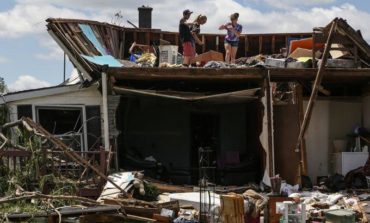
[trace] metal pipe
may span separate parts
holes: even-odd
[[[107,92],[107,74],[104,72],[102,72],[102,97],[103,111],[104,137],[104,146],[106,151],[109,151],[110,146],[109,137],[109,126],[108,115],[108,111]]]
[[[66,79],[66,53],[64,53],[63,68],[63,83]]]
[[[62,42],[55,34],[52,30],[49,30],[48,32],[50,35],[57,43],[63,50],[68,56],[69,58],[72,62],[77,68],[80,71],[84,74],[84,78],[85,78],[90,81],[92,81],[92,77],[89,74],[73,55],[72,53]]]

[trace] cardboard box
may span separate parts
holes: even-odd
[[[297,59],[301,57],[312,57],[313,53],[313,51],[309,49],[299,48],[298,48],[288,56],[291,58],[296,59]],[[315,56],[316,58],[320,58],[321,54],[321,52],[317,51],[316,50]]]
[[[206,63],[210,61],[224,61],[224,57],[222,53],[215,51],[211,50],[211,51],[206,52],[195,57],[194,61],[197,62]]]

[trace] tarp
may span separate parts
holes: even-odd
[[[135,95],[144,96],[159,97],[163,98],[179,100],[193,102],[200,102],[205,101],[203,102],[220,103],[234,103],[253,100],[258,99],[257,91],[261,88],[257,88],[235,91],[223,93],[215,93],[207,95],[203,93],[188,92],[170,91],[160,91],[137,89],[133,89],[131,88],[114,86],[113,88],[116,93],[120,94]]]
[[[108,55],[100,56],[88,56],[81,54],[82,57],[90,62],[91,62],[98,65],[107,65],[110,67],[123,67],[123,65],[116,59],[112,56]]]
[[[105,48],[102,45],[97,38],[92,29],[89,25],[85,24],[79,24],[79,26],[81,30],[83,33],[94,46],[102,55],[107,55]]]

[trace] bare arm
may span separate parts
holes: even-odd
[[[204,44],[199,38],[196,33],[193,32],[191,33],[197,44],[202,45]]]
[[[223,30],[226,29],[226,25],[221,25],[219,28],[219,30]]]
[[[133,42],[133,43],[129,49],[129,53],[131,54],[136,45],[136,42]]]
[[[235,28],[231,28],[233,29],[229,29],[238,37],[240,37],[241,33],[241,32],[236,31]]]

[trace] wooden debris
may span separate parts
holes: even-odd
[[[160,193],[164,193],[167,192],[172,193],[187,192],[191,192],[194,190],[190,187],[185,187],[174,185],[167,184],[161,183],[151,182],[152,185],[155,186]]]
[[[244,200],[242,196],[237,194],[234,194],[230,195],[221,195],[221,216],[223,220],[224,223],[243,223],[244,221]]]
[[[36,192],[23,192],[17,196],[13,196],[2,198],[0,200],[0,204],[18,201],[21,200],[33,199],[34,198],[41,199],[45,199],[64,200],[70,200],[77,201],[88,204],[92,205],[96,205],[99,203],[94,200],[87,198],[77,196],[61,195],[49,195],[43,194]]]
[[[311,117],[313,108],[319,89],[319,87],[323,78],[323,72],[325,69],[326,62],[328,58],[331,46],[332,38],[334,32],[337,24],[335,20],[334,20],[331,25],[330,31],[327,40],[325,48],[323,55],[322,62],[317,72],[316,78],[314,84],[311,94],[304,117],[300,130],[299,135],[295,149],[296,152],[299,152],[304,135],[308,127]]]

